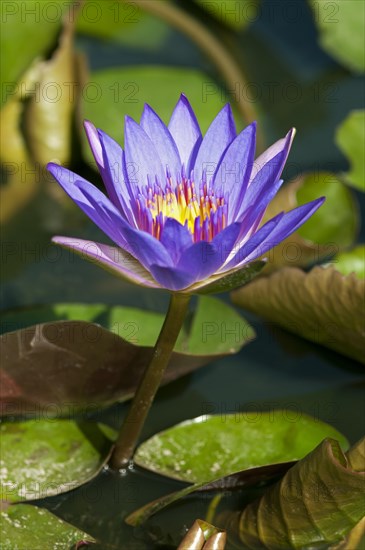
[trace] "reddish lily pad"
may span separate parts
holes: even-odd
[[[164,319],[163,315],[127,308],[112,308],[104,305],[60,304],[59,305],[9,313],[3,316],[2,325],[6,330],[26,327],[0,336],[2,350],[3,366],[1,370],[1,414],[6,416],[44,413],[50,416],[93,411],[119,401],[127,400],[133,395],[141,375],[150,360],[154,344]],[[202,366],[216,358],[235,353],[255,336],[249,324],[229,306],[222,301],[201,296],[194,316],[188,322],[179,339],[164,378],[165,384]],[[54,321],[33,326],[28,325],[46,318]],[[74,317],[86,321],[55,321]],[[88,321],[101,322],[113,332]]]
[[[52,420],[43,418],[24,422],[4,422],[0,424],[1,444],[1,474],[0,478],[1,500],[9,502],[18,502],[38,499],[66,492],[87,482],[96,476],[109,458],[112,446],[112,440],[115,436],[115,432],[106,426],[89,422],[79,422],[68,420]]]

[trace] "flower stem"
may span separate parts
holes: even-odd
[[[126,417],[122,425],[111,459],[111,466],[115,469],[120,469],[125,468],[129,464],[145,421],[164,374],[186,315],[190,299],[190,295],[186,294],[174,294],[171,295],[168,311],[153,351],[153,355],[150,363],[144,373],[138,387]]]

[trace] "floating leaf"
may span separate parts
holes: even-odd
[[[343,252],[334,257],[333,262],[334,266],[338,271],[344,275],[348,275],[354,273],[360,278],[365,278],[365,245],[360,245],[349,251]]]
[[[248,285],[232,293],[232,301],[237,305],[242,307],[307,339],[330,348],[361,362],[365,362],[364,355],[365,333],[363,319],[365,288],[365,279],[360,279],[354,274],[344,276],[332,266],[327,268],[316,267],[307,274],[299,269],[286,267],[264,278],[256,279]]]
[[[347,182],[360,190],[365,191],[365,110],[356,110],[351,112],[342,124],[337,128],[336,135],[336,144],[348,158],[350,163],[350,172],[346,173],[345,176]]]
[[[160,117],[167,123],[174,107],[182,91],[188,96],[193,107],[199,107],[199,121],[202,131],[206,131],[212,119],[225,104],[223,91],[206,75],[199,71],[192,69],[150,66],[140,66],[120,69],[109,69],[92,72],[90,76],[90,83],[83,89],[83,115],[97,126],[110,135],[121,144],[123,140],[123,118],[126,114],[139,121],[144,103],[148,103],[158,112]],[[84,150],[88,159],[95,164],[85,137],[84,144]]]
[[[94,542],[96,540],[86,533],[79,529],[62,520],[47,510],[27,504],[17,504],[9,506],[5,511],[0,512],[1,526],[1,546],[2,550],[12,550],[25,548],[24,543],[28,549],[38,549],[67,550],[74,548],[77,544],[82,542],[85,546]]]
[[[38,410],[38,419],[21,422],[3,422],[0,426],[2,449],[2,464],[0,484],[1,490],[1,499],[10,502],[15,502],[38,499],[68,491],[85,483],[97,475],[108,459],[112,445],[110,437],[116,435],[111,429],[99,424],[88,422],[77,422],[69,420],[52,420]]]
[[[357,206],[350,191],[335,175],[328,172],[316,172],[301,175],[280,190],[278,194],[270,204],[265,215],[264,222],[280,212],[290,210],[322,195],[326,197],[326,201],[316,213],[296,232],[265,255],[268,259],[266,271],[275,269],[284,265],[303,266],[317,262],[322,258],[333,256],[340,249],[352,245],[356,237],[358,226],[358,216]]]
[[[130,514],[126,519],[127,523],[134,526],[142,524],[150,517],[171,504],[197,491],[236,489],[264,483],[285,473],[297,460],[301,458],[324,438],[332,435],[339,438],[343,446],[347,448],[348,442],[336,429],[304,414],[293,422],[292,412],[288,410],[275,410],[267,413],[259,413],[239,412],[235,415],[226,415],[222,417],[204,417],[212,421],[208,426],[206,439],[200,432],[205,430],[200,418],[194,427],[194,420],[179,424],[171,429],[156,435],[140,446],[134,458],[141,466],[151,469],[151,461],[153,471],[188,481],[192,479],[192,474],[205,481],[200,481],[181,490],[161,497]],[[161,435],[164,445],[163,449],[158,450],[158,439]],[[172,463],[177,457],[182,458],[176,466]],[[140,448],[143,452],[142,461],[139,460]],[[184,443],[190,454],[180,446]],[[242,469],[234,471],[238,464]],[[191,473],[185,474],[190,467]],[[146,454],[142,447],[146,446]],[[192,452],[193,460],[189,459]],[[201,445],[205,445],[205,452]],[[171,431],[173,436],[168,436]],[[209,475],[211,480],[206,480]]]
[[[319,41],[322,47],[337,60],[354,71],[361,72],[365,72],[365,54],[363,45],[365,41],[365,32],[363,23],[365,19],[365,4],[356,0],[347,0],[343,2],[328,2],[321,0],[308,0],[313,10],[314,19],[320,33]]]
[[[192,483],[208,481],[240,471],[277,463],[296,461],[304,456],[326,437],[340,438],[342,446],[347,447],[347,440],[336,430],[327,424],[305,415],[296,416],[293,423],[293,413],[285,410],[277,410],[264,413],[237,412],[236,414],[204,416],[183,422],[154,436],[140,445],[134,456],[135,464],[172,478]]]
[[[198,519],[194,523],[185,536],[176,550],[224,550],[226,543],[226,533],[203,520]]]
[[[243,29],[251,23],[256,20],[260,0],[242,0],[238,2],[235,0],[214,0],[210,1],[204,0],[198,0],[198,3],[216,19],[220,22],[236,30]]]
[[[364,516],[364,492],[365,472],[358,472],[352,469],[338,442],[332,439],[327,439],[287,472],[280,482],[268,489],[260,499],[249,505],[241,512],[231,513],[226,525],[229,538],[236,543],[235,548],[257,548],[262,546],[269,549],[305,548],[333,543],[343,538]]]
[[[77,411],[93,411],[101,407],[130,398],[134,393],[141,375],[150,360],[153,348],[164,319],[164,315],[127,308],[113,307],[103,305],[61,304],[53,306],[10,312],[2,317],[2,330],[23,329],[13,332],[8,332],[0,338],[2,348],[3,366],[1,373],[1,415],[34,414],[34,409],[49,410],[55,415],[73,414]],[[200,296],[195,314],[181,334],[165,375],[164,384],[200,367],[212,360],[225,355],[235,353],[254,337],[254,333],[248,323],[223,301]],[[104,324],[110,331],[91,323],[83,321],[56,321],[69,318],[85,319]],[[28,326],[46,318],[53,322]]]

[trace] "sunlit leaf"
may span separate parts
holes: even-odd
[[[234,29],[239,30],[244,28],[256,20],[260,0],[241,0],[239,3],[235,0],[214,0],[210,1],[204,0],[198,0],[198,3],[216,19],[220,22]]]
[[[199,107],[199,121],[202,131],[206,131],[212,119],[226,103],[225,95],[220,87],[206,75],[198,70],[192,69],[152,66],[142,66],[119,69],[109,69],[92,72],[90,76],[90,82],[83,91],[83,116],[110,135],[118,142],[122,144],[123,138],[123,119],[127,114],[139,122],[144,103],[148,103],[158,112],[160,117],[167,123],[182,91],[185,93],[194,108]],[[84,142],[84,151],[88,158],[94,163],[86,138]]]
[[[27,504],[17,504],[9,506],[5,511],[0,512],[1,526],[1,546],[2,550],[12,550],[25,548],[25,543],[27,549],[38,549],[67,550],[73,548],[82,541],[85,546],[94,542],[95,539],[81,530],[67,523],[56,516],[46,509],[37,507]]]
[[[365,4],[356,0],[348,0],[341,2],[328,2],[324,0],[308,0],[312,8],[315,22],[319,30],[319,42],[324,49],[337,60],[348,68],[358,72],[365,72],[365,53],[364,49],[365,35],[364,25],[365,15]]]
[[[295,419],[293,422],[293,412],[282,410],[268,412],[239,412],[235,414],[204,416],[183,422],[154,436],[141,444],[134,456],[134,460],[138,465],[169,477],[192,483],[207,481],[228,475],[241,470],[246,470],[266,465],[294,461],[303,457],[327,436],[340,439],[342,445],[347,448],[347,440],[336,430],[329,425],[308,416],[294,414]]]
[[[276,410],[265,413],[239,412],[237,414],[211,417],[207,416],[207,428],[204,432],[203,417],[182,423],[153,437],[139,447],[134,458],[137,463],[159,473],[186,481],[201,480],[181,490],[161,497],[136,510],[125,519],[127,523],[134,526],[142,524],[150,517],[168,506],[197,491],[236,489],[265,483],[284,474],[298,459],[304,456],[326,437],[330,436],[339,437],[343,447],[347,448],[348,444],[347,439],[331,426],[306,415],[294,416],[291,410]],[[185,443],[186,449],[181,448]]]
[[[342,124],[337,128],[336,137],[336,142],[338,146],[348,158],[350,163],[350,171],[345,174],[346,181],[358,189],[365,191],[365,110],[357,110],[351,112]]]
[[[327,172],[316,172],[302,175],[283,187],[269,205],[265,215],[264,222],[280,212],[290,210],[298,206],[321,196],[325,196],[326,200],[319,210],[296,232],[265,255],[269,260],[265,271],[273,270],[283,265],[302,266],[317,262],[322,258],[331,257],[342,248],[352,245],[356,237],[359,223],[358,218],[358,209],[351,192],[334,174]]]
[[[1,76],[2,92],[1,105],[16,93],[19,93],[20,84],[19,80],[22,74],[26,71],[33,60],[38,56],[43,56],[47,54],[49,49],[54,43],[62,22],[62,17],[71,4],[62,0],[56,0],[51,3],[44,3],[34,0],[23,1],[19,0],[14,0],[10,2],[4,2],[2,6],[0,41],[1,61]]]
[[[333,264],[336,269],[337,270],[344,275],[348,275],[354,273],[360,278],[365,278],[365,245],[360,245],[349,251],[342,252],[333,258]]]
[[[15,502],[38,499],[68,491],[85,483],[97,475],[109,457],[112,445],[110,437],[114,435],[111,429],[99,424],[87,422],[78,422],[67,420],[53,420],[47,417],[45,410],[39,410],[37,419],[24,422],[3,422],[0,426],[2,457],[2,464],[0,484],[1,490],[1,499],[10,502]]]
[[[359,361],[365,362],[364,355],[365,333],[363,319],[365,292],[365,281],[352,274],[345,277],[332,266],[327,268],[317,267],[306,273],[296,268],[284,268],[264,278],[256,279],[247,286],[233,292],[231,296],[234,303],[313,342],[323,345]]]
[[[364,492],[365,472],[359,472],[352,469],[336,440],[326,439],[314,450],[290,469],[279,482],[267,490],[261,498],[248,506],[241,512],[232,512],[226,526],[229,538],[235,543],[235,548],[250,548],[255,549],[262,546],[269,549],[307,548],[336,542],[343,538],[364,516]]]
[[[2,404],[0,413],[4,415],[31,414],[38,407],[47,410],[51,408],[54,416],[82,410],[91,411],[118,401],[124,401],[133,395],[141,375],[151,358],[152,350],[164,319],[164,315],[130,308],[114,307],[97,304],[59,304],[50,306],[13,311],[3,315],[1,327],[6,333],[1,338],[3,365],[0,371]],[[164,379],[164,384],[198,368],[219,357],[235,353],[254,337],[254,332],[245,320],[232,308],[220,300],[201,296],[194,315],[189,319],[179,338]],[[81,321],[60,321],[60,319],[81,319]],[[33,325],[42,321],[48,319],[48,323]],[[109,331],[98,325],[103,324]]]

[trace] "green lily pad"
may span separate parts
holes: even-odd
[[[225,101],[222,102],[223,93],[216,83],[203,73],[197,70],[192,69],[151,66],[140,66],[120,69],[109,69],[92,72],[90,76],[90,90],[84,90],[82,116],[92,121],[94,125],[100,128],[114,138],[118,143],[122,144],[124,132],[123,116],[128,115],[139,121],[144,103],[148,103],[159,115],[166,124],[170,120],[172,111],[182,92],[186,94],[193,107],[199,112],[199,123],[204,133],[207,129],[214,117],[223,106]],[[86,137],[84,137],[84,151],[88,159],[95,165]]]
[[[10,311],[2,316],[2,330],[7,332],[0,337],[3,365],[0,371],[1,416],[32,415],[39,409],[52,416],[93,411],[119,401],[124,401],[133,396],[141,375],[150,360],[156,340],[164,319],[164,315],[130,308],[114,307],[97,304],[56,304],[58,305]],[[186,324],[180,335],[163,380],[165,384],[206,364],[214,359],[237,352],[255,336],[253,329],[233,308],[219,300],[208,297],[200,297],[194,314],[188,317]],[[60,321],[75,318],[81,321]],[[49,323],[39,323],[47,319]]]
[[[70,550],[70,548],[77,548],[77,545],[82,542],[83,547],[93,543],[95,539],[80,529],[62,520],[44,508],[40,508],[27,504],[13,504],[5,510],[0,512],[0,530],[1,546],[2,550],[11,550],[24,548],[24,542],[27,541],[27,550],[40,550],[40,548],[52,548],[52,550]]]
[[[358,278],[354,273],[344,276],[332,266],[327,268],[317,267],[306,273],[299,269],[286,267],[264,278],[258,279],[231,294],[232,300],[235,304],[260,316],[267,320],[318,344],[323,345],[363,363],[365,362],[364,354],[365,336],[363,319],[365,288],[365,280]]]
[[[21,422],[5,422],[0,425],[2,455],[1,460],[1,476],[0,480],[1,494],[1,500],[9,502],[15,502],[38,499],[66,492],[87,482],[97,475],[106,462],[110,454],[112,445],[111,437],[115,437],[115,432],[106,426],[99,424],[87,422],[77,422],[69,420],[52,420],[46,417],[41,417],[41,411],[38,419]]]
[[[333,260],[333,264],[336,270],[337,270],[344,275],[348,275],[354,273],[360,278],[365,278],[365,245],[360,245],[349,251],[342,252],[336,256]]]
[[[346,181],[351,185],[364,192],[365,192],[365,110],[356,110],[351,112],[341,125],[337,128],[335,142],[344,154],[348,157],[350,164],[350,171],[345,174]]]
[[[18,504],[9,506],[5,511],[0,512],[1,534],[1,546],[2,550],[12,550],[25,548],[25,543],[28,550],[42,549],[63,550],[69,550],[82,541],[85,546],[92,543],[96,540],[86,533],[62,520],[47,510],[27,504]]]
[[[265,492],[262,498],[247,506],[243,512],[230,513],[226,525],[229,537],[238,545],[233,547],[255,549],[259,547],[280,549],[318,547],[342,540],[364,516],[364,491],[365,473],[354,470],[349,463],[348,459],[342,451],[338,442],[332,439],[326,439],[314,450],[290,469],[280,481]]]
[[[236,30],[240,30],[248,26],[248,25],[256,20],[260,0],[242,0],[238,2],[235,0],[216,0],[210,1],[202,0],[198,0],[199,4],[218,21]]]
[[[139,446],[134,456],[134,462],[140,466],[169,477],[190,483],[205,482],[237,472],[271,464],[288,462],[298,460],[304,456],[326,437],[337,437],[344,447],[348,446],[347,439],[331,426],[305,415],[299,417],[293,412],[282,410],[276,410],[269,412],[239,412],[222,416],[204,416],[183,422],[154,436]]]
[[[313,10],[313,16],[320,33],[319,40],[321,45],[325,51],[347,67],[357,72],[365,72],[365,53],[364,49],[365,35],[364,25],[365,15],[365,4],[356,0],[347,0],[343,2],[328,2],[321,0],[308,0]]]

